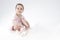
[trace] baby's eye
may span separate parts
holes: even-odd
[[[21,7],[20,10],[23,10]]]
[[[20,9],[18,8],[17,8],[18,10]]]

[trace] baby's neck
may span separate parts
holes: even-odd
[[[18,15],[20,14],[15,14],[19,17],[23,16],[21,15],[23,14]]]

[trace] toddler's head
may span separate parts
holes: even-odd
[[[18,3],[15,8],[16,10],[16,14],[20,15],[24,10],[24,8],[23,4],[19,3]]]

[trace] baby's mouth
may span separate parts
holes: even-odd
[[[18,12],[21,13],[21,11]]]

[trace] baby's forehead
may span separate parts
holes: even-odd
[[[17,8],[24,8],[20,5],[17,5]]]

